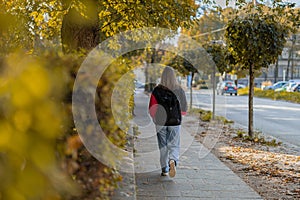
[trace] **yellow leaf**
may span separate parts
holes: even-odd
[[[39,14],[38,13],[37,11],[33,11],[30,15],[31,16],[35,18],[37,18],[35,17]]]
[[[45,70],[36,64],[34,67],[34,65],[29,67],[22,75],[21,79],[22,81],[22,85],[28,89],[28,93],[29,91],[34,97],[41,98],[45,97],[48,94],[49,90],[49,79]]]
[[[6,146],[10,144],[10,140],[13,133],[13,129],[12,128],[9,124],[10,123],[5,122],[1,122],[3,123],[0,123],[1,130],[0,131],[0,147]]]
[[[31,117],[28,112],[27,112],[23,110],[20,110],[16,112],[13,118],[14,120],[14,124],[17,129],[23,132],[27,130],[31,124]]]

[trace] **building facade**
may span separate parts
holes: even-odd
[[[278,81],[294,79],[300,79],[300,36],[298,33],[297,35],[293,35],[288,41],[286,46],[283,50],[281,55],[280,55],[276,64],[272,64],[267,70],[265,70],[259,78],[272,81],[273,83]]]

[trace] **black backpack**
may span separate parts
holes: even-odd
[[[154,120],[155,124],[165,126],[173,126],[180,125],[181,123],[181,112],[180,103],[177,97],[172,91],[167,88],[162,86],[159,86],[154,89],[153,94],[155,97],[158,103],[158,107],[155,116]]]

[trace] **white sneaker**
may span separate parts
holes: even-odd
[[[162,171],[161,176],[168,176],[168,172],[163,172]]]
[[[170,166],[169,175],[170,177],[174,177],[176,174],[176,170],[175,161],[174,160],[170,160],[169,165]]]

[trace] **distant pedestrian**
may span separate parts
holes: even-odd
[[[187,111],[187,103],[185,93],[178,83],[173,68],[169,67],[165,67],[162,74],[160,83],[154,89],[151,95],[149,105],[149,111],[154,123],[155,123],[156,127],[157,136],[160,153],[161,175],[166,176],[169,174],[170,177],[174,177],[176,173],[176,167],[179,161],[180,147],[180,132],[182,117],[182,115],[185,115]]]

